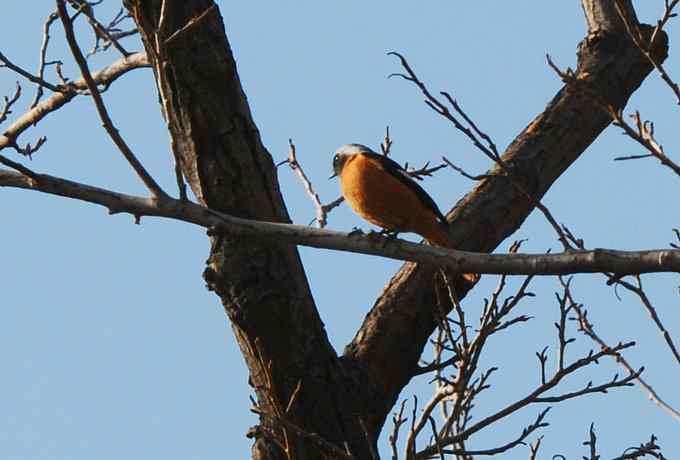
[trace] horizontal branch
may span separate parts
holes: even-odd
[[[43,174],[30,178],[12,171],[0,170],[0,187],[4,186],[34,190],[97,204],[108,208],[111,213],[129,213],[138,219],[143,216],[158,216],[188,222],[208,228],[215,228],[220,232],[270,239],[306,246],[381,256],[388,258],[451,267],[454,271],[496,274],[524,274],[547,275],[582,273],[610,272],[619,274],[665,272],[680,272],[680,250],[623,251],[600,249],[550,254],[489,254],[450,250],[396,239],[389,239],[379,236],[339,232],[298,225],[248,220],[220,213],[194,203],[170,198],[148,198],[123,194]]]

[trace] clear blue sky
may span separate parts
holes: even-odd
[[[218,298],[206,290],[201,275],[210,246],[203,230],[186,224],[145,218],[138,227],[128,215],[109,216],[103,208],[30,192],[4,189],[0,191],[2,258],[0,273],[0,361],[4,366],[0,385],[0,457],[8,459],[96,459],[141,458],[192,459],[248,458],[251,443],[243,435],[257,420],[249,411],[247,372]],[[403,80],[385,78],[400,67],[386,52],[401,51],[432,89],[450,91],[503,149],[544,107],[562,84],[544,62],[548,52],[561,67],[574,66],[576,45],[584,36],[585,26],[579,2],[540,2],[525,0],[512,2],[311,2],[219,2],[245,89],[264,142],[277,162],[285,158],[289,136],[296,141],[299,158],[326,202],[338,196],[337,182],[327,181],[332,151],[342,143],[360,142],[377,148],[387,124],[393,132],[393,158],[416,166],[445,155],[475,174],[490,165],[465,139],[426,107],[417,91]],[[671,228],[678,225],[677,178],[653,161],[614,163],[615,156],[642,152],[615,128],[609,128],[551,190],[545,200],[559,221],[567,224],[591,246],[627,249],[666,247],[673,237]],[[636,387],[559,404],[549,414],[541,458],[563,453],[569,459],[586,454],[585,440],[590,423],[596,423],[602,457],[612,457],[656,434],[668,459],[680,456],[676,422],[646,399]],[[129,193],[145,192],[101,128],[90,100],[81,97],[22,137],[24,143],[46,134],[48,142],[29,165],[37,170]],[[399,263],[365,256],[302,248],[301,252],[315,298],[333,344],[341,352]],[[554,352],[557,280],[546,278],[533,283],[537,298],[528,300],[523,311],[536,319],[493,339],[483,365],[500,367],[474,417],[482,418],[496,407],[526,394],[539,378],[535,352],[549,344]],[[680,406],[677,388],[680,372],[639,303],[624,291],[620,302],[601,276],[580,275],[574,281],[574,294],[586,305],[600,333],[610,341],[636,340],[639,346],[628,355],[632,363],[648,367],[645,376],[670,403]],[[118,127],[145,164],[168,190],[173,190],[172,161],[151,71],[134,71],[104,96]],[[0,26],[0,50],[20,65],[36,68],[43,19],[54,2],[4,2]],[[657,76],[651,76],[627,108],[656,121],[657,133],[670,155],[677,149],[677,107]],[[680,331],[677,275],[645,276],[649,294],[675,339]],[[530,407],[469,442],[471,448],[493,447],[514,438],[542,407]],[[442,208],[448,210],[473,184],[446,169],[424,184]],[[278,174],[293,221],[307,224],[315,211],[295,176],[283,167]],[[553,232],[540,215],[533,215],[512,238],[528,238],[527,251],[560,250]],[[595,372],[570,379],[564,389],[578,389],[591,378],[596,383],[623,371],[604,360]],[[331,215],[329,227],[340,230],[367,227],[344,206]],[[77,71],[65,50],[60,27],[55,26],[51,58],[65,60],[65,73],[75,79]],[[497,279],[488,275],[464,306],[475,313]],[[661,2],[637,2],[639,16],[651,23],[659,16]],[[401,395],[428,398],[427,378],[418,378]],[[0,94],[10,94],[17,77],[0,68]],[[98,9],[103,20],[118,10],[121,2],[108,0]],[[591,344],[571,329],[578,339],[569,356],[576,359]],[[32,97],[33,89],[23,81],[25,95],[14,115],[20,114]],[[116,57],[113,53],[90,60],[96,69]],[[528,458],[528,449],[521,447],[502,458]],[[79,38],[86,49],[92,43],[91,36],[85,28]],[[668,71],[680,78],[676,59],[667,60]],[[131,49],[142,49],[137,37],[124,42]]]

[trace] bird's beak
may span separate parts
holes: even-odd
[[[337,177],[337,173],[334,172],[328,179],[330,180],[336,177]]]

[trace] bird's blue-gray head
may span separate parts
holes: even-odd
[[[331,178],[341,175],[342,170],[348,158],[356,154],[367,153],[376,154],[373,150],[366,146],[361,144],[344,144],[337,149],[333,158],[333,174]]]

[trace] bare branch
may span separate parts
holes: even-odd
[[[628,376],[620,380],[616,374],[611,381],[595,386],[594,387],[590,381],[583,389],[577,391],[566,393],[551,397],[540,397],[535,399],[535,402],[546,403],[555,403],[564,401],[588,394],[599,393],[608,393],[609,389],[621,387],[633,386],[632,381],[637,380],[643,371],[643,367],[637,371],[628,375]]]
[[[433,173],[434,173],[442,169],[447,167],[447,164],[443,163],[432,167],[429,166],[429,162],[426,162],[424,166],[418,169],[408,169],[408,164],[406,168],[408,174],[412,177],[418,180],[422,180],[425,177],[431,177]]]
[[[95,44],[92,50],[89,54],[92,55],[98,51],[99,47],[99,41],[103,39],[112,45],[121,53],[124,58],[131,54],[119,43],[117,38],[111,35],[108,28],[103,25],[96,18],[92,6],[87,1],[81,0],[68,0],[71,5],[78,11],[83,13],[87,17],[88,21],[94,32],[96,39]]]
[[[548,254],[492,254],[458,251],[395,239],[388,239],[313,228],[305,226],[242,219],[213,211],[193,203],[167,198],[157,206],[146,198],[118,193],[43,174],[39,184],[32,184],[23,179],[21,175],[7,171],[0,171],[0,185],[33,190],[72,198],[104,206],[116,212],[125,212],[138,216],[157,216],[190,222],[207,228],[216,227],[219,231],[287,242],[306,246],[346,251],[450,267],[459,273],[532,274],[553,275],[557,274],[613,272],[625,273],[680,272],[680,250],[671,249],[648,251],[619,251],[599,249],[588,251]]]
[[[590,454],[588,460],[600,460],[599,454],[597,456],[597,437],[594,429],[594,425],[592,422],[589,429],[589,440],[584,442],[583,444],[589,447]]]
[[[668,167],[680,176],[680,166],[673,162],[665,153],[662,146],[654,139],[654,126],[652,122],[642,120],[638,111],[631,115],[635,123],[635,127],[632,126],[623,119],[623,115],[621,110],[613,107],[601,98],[601,96],[586,88],[582,81],[579,80],[571,69],[564,71],[560,70],[553,62],[549,56],[546,57],[549,65],[566,84],[584,93],[600,106],[604,111],[608,113],[614,125],[622,128],[625,134],[637,142],[649,152],[649,155],[633,155],[616,157],[614,161],[621,161],[645,158],[651,156],[657,158],[663,165]]]
[[[587,312],[575,304],[574,309],[577,315],[581,331],[600,346],[602,350],[609,350],[615,357],[616,361],[630,373],[635,373],[634,369],[618,351],[608,345],[596,334],[592,325],[587,318]],[[680,421],[680,413],[662,399],[648,383],[638,375],[635,379],[643,390],[648,394],[649,398],[662,408],[671,414],[676,420]]]
[[[347,453],[339,447],[325,439],[316,433],[313,433],[305,430],[289,420],[285,417],[269,413],[262,410],[255,405],[251,409],[251,411],[263,418],[267,418],[273,421],[274,423],[279,424],[295,432],[300,436],[309,440],[315,444],[334,459],[351,460],[355,460],[355,457]]]
[[[555,324],[558,331],[558,344],[559,348],[558,357],[558,369],[563,369],[565,361],[567,345],[576,339],[566,339],[566,323],[569,312],[573,309],[572,304],[568,303],[569,281],[565,282],[560,277],[560,281],[566,293],[561,297],[556,292],[555,294],[557,298],[560,310],[560,322]]]
[[[618,157],[613,160],[617,161],[628,160],[652,157],[656,158],[665,166],[669,168],[678,175],[680,175],[680,165],[674,162],[666,155],[662,146],[658,143],[654,137],[654,126],[652,122],[648,121],[643,122],[638,111],[631,115],[635,124],[635,128],[623,120],[621,112],[612,109],[610,112],[614,125],[622,128],[625,134],[637,142],[650,152],[649,155],[638,155],[623,157]]]
[[[311,199],[315,206],[316,212],[316,219],[319,228],[324,228],[327,223],[327,216],[329,209],[322,204],[319,196],[315,190],[311,182],[308,178],[297,159],[295,146],[292,139],[289,139],[289,152],[287,160],[285,162],[298,176],[302,182],[307,193]]]
[[[39,180],[39,175],[30,169],[1,155],[0,156],[0,164],[2,164],[16,170],[22,175],[29,179],[28,184],[35,185],[36,180]],[[0,170],[0,175],[4,171]]]
[[[382,153],[384,156],[388,156],[390,152],[393,142],[390,136],[389,126],[386,126],[386,132],[383,141],[380,146],[381,148]]]
[[[660,451],[661,447],[656,443],[657,439],[653,434],[649,441],[636,447],[627,448],[622,455],[614,458],[613,460],[635,460],[647,456],[651,456],[661,460],[665,460],[665,458]]]
[[[447,92],[440,93],[458,116],[462,117],[464,124],[453,114],[445,104],[431,94],[424,82],[419,79],[404,56],[396,52],[387,53],[398,57],[407,74],[393,74],[414,83],[425,97],[426,104],[439,114],[451,122],[457,130],[461,132],[472,141],[473,145],[496,164],[499,169],[524,196],[542,213],[558,235],[558,239],[562,244],[565,250],[573,249],[570,245],[560,226],[547,207],[534,197],[527,188],[512,172],[512,168],[505,164],[495,144],[489,135],[480,130],[455,99]],[[452,167],[466,177],[476,180],[480,176],[470,176],[461,169],[455,166],[450,162],[446,162]]]
[[[537,456],[543,436],[541,436],[537,438],[535,442],[530,444],[530,455],[529,460],[536,460]]]
[[[115,127],[106,109],[102,98],[96,83],[91,74],[86,61],[77,43],[75,36],[71,19],[66,10],[65,0],[57,0],[57,6],[62,23],[63,23],[68,44],[90,92],[98,113],[106,130],[113,141],[131,166],[155,198],[163,198],[167,195],[150,175],[136,157]]]
[[[450,167],[461,174],[463,176],[471,180],[476,181],[480,181],[485,179],[489,177],[489,174],[476,175],[472,175],[467,173],[466,171],[452,163],[448,158],[442,157],[443,161]]]
[[[16,144],[18,138],[24,131],[37,124],[49,114],[59,109],[78,95],[80,91],[87,91],[87,86],[83,78],[72,83],[67,92],[56,93],[41,102],[16,120],[0,134],[0,150]],[[150,66],[145,53],[136,53],[126,58],[122,58],[92,75],[96,84],[107,88],[119,77],[132,70]]]
[[[323,212],[327,215],[330,212],[344,201],[344,197],[340,196],[331,202],[324,205],[322,207]]]
[[[670,3],[666,0],[664,16],[658,22],[648,41],[640,29],[637,21],[629,17],[626,9],[623,5],[622,0],[615,0],[615,4],[620,17],[623,22],[628,33],[634,43],[659,73],[662,79],[674,93],[678,104],[680,104],[680,87],[671,78],[661,63],[656,59],[652,50],[656,45],[656,38],[668,20],[674,15],[673,10],[677,5],[678,1],[674,0]]]
[[[33,154],[39,150],[44,144],[48,139],[44,136],[40,137],[33,146],[30,142],[23,147],[22,147],[16,143],[9,145],[19,153],[27,157],[31,158]]]
[[[426,104],[436,112],[448,120],[460,131],[465,134],[482,153],[495,162],[499,158],[497,153],[483,144],[477,136],[471,129],[464,126],[450,111],[446,106],[430,93],[427,87],[417,76],[404,56],[396,52],[389,52],[388,55],[395,56],[400,60],[401,65],[407,74],[395,73],[388,77],[398,76],[416,85],[424,96]]]
[[[0,62],[4,63],[0,67],[6,67],[30,81],[41,87],[47,88],[56,93],[64,92],[68,90],[63,87],[57,86],[49,82],[38,76],[36,76],[10,61],[5,55],[0,52]]]
[[[42,79],[44,78],[44,72],[47,65],[46,56],[48,46],[50,38],[50,28],[54,21],[58,20],[58,13],[54,10],[47,18],[43,27],[43,39],[40,50],[38,77]],[[29,108],[34,108],[40,100],[43,94],[43,85],[38,85],[34,99]]]
[[[458,455],[481,456],[492,456],[500,454],[525,443],[526,438],[538,429],[549,426],[549,423],[543,421],[550,409],[550,406],[539,413],[534,423],[524,428],[518,438],[504,445],[495,448],[479,450],[446,450],[443,452],[447,454]]]
[[[607,285],[619,285],[638,296],[644,307],[657,328],[662,335],[675,360],[680,364],[680,353],[671,336],[663,324],[656,310],[643,289],[640,274],[634,274],[638,286],[636,286],[622,279],[625,275],[620,273],[615,275],[604,271],[604,275],[608,278]],[[575,238],[573,234],[567,229],[565,230],[569,237],[581,250],[585,250],[585,246],[583,240]],[[573,305],[575,303],[571,296],[568,283],[566,283],[560,278],[565,291],[565,295],[564,300],[569,299]],[[679,231],[676,235],[680,236]]]
[[[403,413],[405,408],[406,400],[403,400],[400,406],[399,412],[394,414],[392,419],[393,423],[393,428],[392,433],[389,437],[389,442],[391,447],[392,455],[392,460],[398,460],[398,454],[397,443],[400,429],[403,424],[407,422],[407,419],[403,418]]]
[[[622,286],[626,289],[638,296],[645,309],[662,335],[673,356],[679,365],[680,363],[680,354],[668,331],[664,326],[656,310],[653,306],[650,300],[643,289],[640,275],[635,275],[637,286],[623,280],[619,280],[615,283]]]
[[[165,41],[166,45],[169,45],[173,42],[185,35],[189,32],[195,27],[199,25],[210,13],[217,10],[217,4],[213,4],[210,6],[198,16],[192,19],[180,29],[171,34]]]
[[[12,113],[11,110],[12,106],[18,101],[21,95],[22,90],[20,85],[17,81],[16,88],[14,94],[10,97],[4,96],[4,106],[0,112],[0,124],[6,120],[8,115]]]
[[[634,345],[634,342],[621,343],[610,349],[604,349],[597,353],[592,352],[587,356],[575,361],[570,365],[561,370],[556,372],[554,376],[545,383],[539,386],[527,396],[511,404],[460,432],[454,435],[446,436],[441,439],[442,444],[447,445],[454,444],[467,439],[475,433],[517,411],[533,403],[541,402],[541,395],[558,385],[563,378],[573,373],[577,370],[595,363],[600,359],[606,356],[615,356],[623,350]],[[431,446],[418,452],[417,458],[424,459],[436,453],[436,450]],[[611,388],[618,387],[610,382]]]

